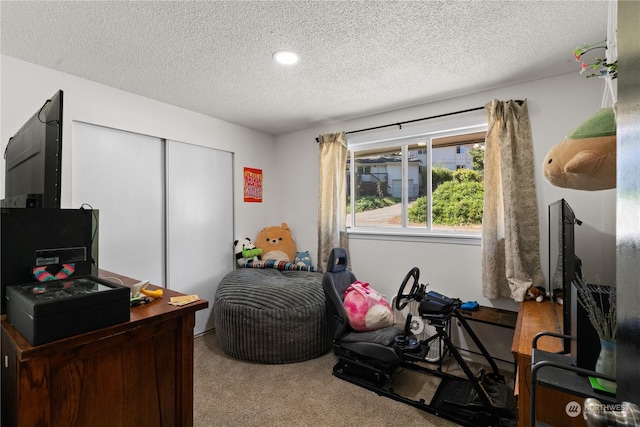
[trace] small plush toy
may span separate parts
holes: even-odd
[[[310,255],[308,251],[302,251],[296,253],[296,257],[294,261],[296,265],[303,267],[312,267],[312,264]]]
[[[530,300],[534,300],[537,302],[541,302],[544,300],[546,291],[544,287],[536,286],[532,286],[527,290],[526,299]]]
[[[564,299],[564,293],[562,289],[561,288],[557,288],[553,290],[552,296],[552,300],[556,302],[560,305],[563,305]]]
[[[249,238],[245,238],[243,239],[234,241],[234,249],[235,257],[239,266],[243,267],[247,262],[252,261],[257,261],[262,253],[261,249],[256,248]]]
[[[255,240],[255,246],[263,251],[262,256],[263,260],[272,259],[281,261],[292,262],[295,260],[297,249],[295,241],[286,223],[282,223],[282,226],[271,226],[263,228],[258,234]]]
[[[349,324],[356,331],[368,331],[380,329],[394,324],[393,313],[389,304],[378,292],[371,288],[367,282],[356,281],[347,288],[344,293],[344,304]]]
[[[614,110],[610,108],[603,108],[574,130],[561,142],[550,149],[543,162],[543,174],[546,180],[551,184],[559,187],[590,191],[616,188],[616,126]]]

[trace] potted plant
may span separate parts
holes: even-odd
[[[601,350],[595,366],[596,372],[615,376],[616,370],[616,328],[617,324],[616,309],[616,287],[587,284],[577,278],[575,285],[576,285],[578,301],[585,310],[591,323],[596,331],[600,340]],[[598,383],[603,387],[613,392],[616,392],[616,383],[608,380],[598,379]]]
[[[589,65],[583,58],[584,55],[590,52],[604,49],[606,54],[606,40],[592,45],[585,44],[584,46],[576,48],[573,52],[574,57],[576,61],[581,61],[581,74],[591,69],[591,73],[586,76],[587,78],[594,77],[607,77],[613,79],[617,78],[617,60],[609,63],[606,58],[595,57]]]

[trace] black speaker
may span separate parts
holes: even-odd
[[[571,336],[575,338],[571,343],[571,356],[576,366],[593,371],[600,352],[600,339],[590,320],[587,312],[579,302],[577,285],[574,280],[571,287]],[[590,284],[589,287],[596,303],[601,307],[605,313],[609,311],[609,299],[608,295],[611,291],[610,287],[605,285],[594,285]],[[601,289],[602,293],[597,291]]]
[[[74,276],[98,275],[98,211],[89,209],[50,209],[28,208],[2,208],[0,220],[1,242],[0,252],[1,264],[0,280],[1,296],[1,314],[6,313],[6,286],[35,282],[34,267],[45,268],[53,276],[62,269],[63,264],[74,264]]]

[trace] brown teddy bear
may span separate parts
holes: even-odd
[[[262,249],[262,260],[274,259],[282,261],[293,262],[296,256],[297,248],[296,244],[291,232],[286,223],[282,223],[281,226],[271,226],[263,228],[258,234],[254,242],[257,249]]]

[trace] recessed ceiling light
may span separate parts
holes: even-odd
[[[274,60],[281,64],[288,65],[292,65],[298,62],[298,56],[295,52],[282,50],[276,52],[272,55]]]

